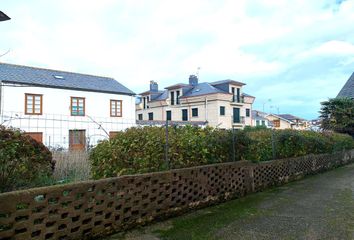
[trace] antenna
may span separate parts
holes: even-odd
[[[4,53],[0,54],[0,57],[2,57],[9,53],[10,51],[10,49],[9,49]]]
[[[198,67],[197,70],[196,75],[199,79],[199,74],[201,67]]]

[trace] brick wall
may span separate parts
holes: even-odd
[[[262,190],[270,186],[282,184],[302,177],[309,174],[313,174],[339,166],[354,162],[354,150],[332,154],[312,155],[296,158],[278,160],[254,164],[249,162],[239,162],[219,164],[154,173],[113,178],[25,190],[0,194],[0,239],[79,239],[107,234],[154,220],[176,215],[188,210],[201,207],[225,200],[242,196],[248,193]]]

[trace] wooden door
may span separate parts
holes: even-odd
[[[38,142],[42,143],[43,141],[43,133],[41,132],[26,132],[25,135],[29,136]]]
[[[118,133],[117,131],[110,131],[109,134],[109,138],[111,139],[115,137]]]
[[[76,150],[81,151],[85,150],[86,144],[86,135],[85,130],[69,130],[69,150]]]

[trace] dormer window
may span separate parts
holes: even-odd
[[[176,104],[179,105],[180,103],[180,92],[178,89],[176,92]]]
[[[143,109],[145,109],[149,108],[147,104],[149,101],[149,96],[144,97],[142,98],[143,102]]]
[[[235,102],[239,102],[237,103],[241,102],[240,88],[231,87],[231,92],[233,96],[233,100],[231,101]]]
[[[170,101],[171,105],[175,105],[175,94],[174,96],[175,92],[173,90],[170,94]]]

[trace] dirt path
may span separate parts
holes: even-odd
[[[197,211],[190,214],[128,232],[114,235],[105,240],[122,240],[139,239],[143,240],[174,239],[186,240],[191,239],[206,240],[260,239],[354,239],[354,165],[349,165],[335,170],[311,177],[260,193],[253,194],[247,197]]]

